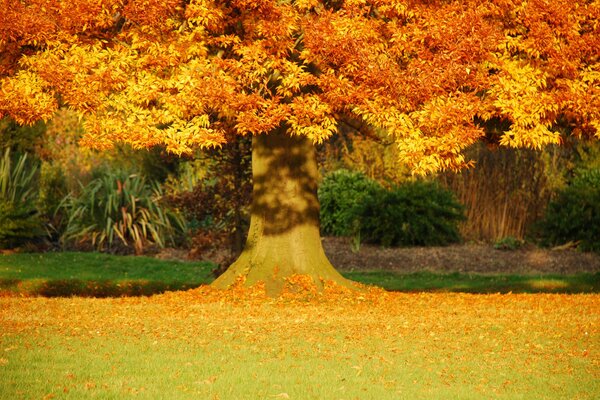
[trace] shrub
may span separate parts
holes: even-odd
[[[375,195],[367,196],[363,198],[357,217],[360,222],[360,235],[364,241],[380,244],[386,246],[411,245],[429,246],[434,245],[445,245],[460,241],[458,226],[459,222],[464,220],[463,207],[458,202],[450,191],[444,189],[435,183],[417,181],[406,183],[390,190],[379,189]]]
[[[0,248],[7,248],[19,246],[33,239],[43,236],[43,225],[36,207],[37,193],[37,181],[38,165],[29,161],[27,154],[20,155],[13,164],[10,151],[6,149],[3,156],[0,160]]]
[[[39,186],[38,207],[45,223],[48,234],[48,238],[53,242],[57,242],[64,231],[66,227],[66,219],[64,211],[61,207],[62,202],[69,191],[67,187],[67,180],[64,172],[60,164],[52,162],[42,162],[40,170]]]
[[[524,246],[524,241],[511,236],[507,236],[498,240],[494,242],[494,249],[499,250],[506,250],[513,251],[519,249]]]
[[[318,193],[320,204],[320,215],[321,229],[324,234],[338,236],[346,236],[354,234],[357,221],[359,208],[365,198],[373,195],[381,189],[381,186],[361,173],[341,169],[326,175],[319,187]]]
[[[160,202],[163,192],[158,185],[149,185],[144,178],[137,175],[128,175],[121,173],[109,173],[93,180],[87,186],[82,186],[78,196],[70,195],[65,199],[64,204],[68,217],[67,227],[62,239],[67,242],[74,240],[81,244],[89,243],[100,251],[114,251],[133,246],[136,253],[140,254],[149,244],[163,247],[168,243],[173,244],[186,231],[186,222],[180,214],[163,206]]]
[[[570,185],[558,193],[557,197],[548,205],[545,215],[535,229],[537,234],[541,240],[541,245],[550,246],[564,244],[570,242],[578,242],[580,250],[600,252],[600,169],[586,171],[579,174]]]
[[[22,153],[35,154],[43,142],[46,129],[46,123],[39,121],[30,126],[22,126],[7,116],[3,118],[0,118],[0,150],[3,151],[10,148],[13,152]]]

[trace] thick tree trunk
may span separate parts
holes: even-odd
[[[314,146],[305,138],[288,136],[284,131],[279,130],[266,135],[253,137],[252,151],[253,195],[250,226],[244,250],[238,259],[212,285],[218,288],[228,288],[243,276],[247,287],[263,281],[268,294],[275,295],[282,291],[286,278],[295,274],[311,276],[316,286],[321,289],[323,281],[331,280],[348,287],[351,283],[341,276],[333,267],[325,255],[321,242],[319,230],[319,204],[317,196],[318,172]]]

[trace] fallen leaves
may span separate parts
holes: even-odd
[[[479,295],[448,293],[390,293],[368,288],[358,292],[326,284],[321,293],[297,278],[298,287],[278,298],[268,298],[260,286],[224,291],[204,287],[184,292],[172,292],[150,297],[95,299],[73,298],[0,298],[0,350],[0,368],[19,368],[14,360],[17,353],[50,351],[50,337],[58,338],[63,351],[71,355],[73,343],[80,343],[108,354],[111,362],[125,356],[106,344],[120,337],[124,342],[143,343],[142,350],[151,353],[169,348],[175,352],[218,351],[219,369],[194,373],[188,382],[181,380],[187,371],[197,371],[203,360],[190,357],[168,369],[171,378],[187,390],[215,393],[226,384],[222,374],[241,365],[254,365],[257,371],[278,370],[278,366],[288,363],[301,371],[308,359],[315,366],[309,371],[317,377],[329,373],[334,389],[353,390],[366,382],[393,391],[407,391],[407,382],[415,381],[418,387],[458,387],[465,384],[485,397],[521,391],[532,381],[545,381],[555,374],[563,379],[576,379],[598,372],[600,295]],[[61,389],[102,392],[105,382],[79,375],[70,366],[61,376]],[[264,388],[263,398],[297,398],[293,388],[283,384]],[[138,384],[127,388],[128,392],[141,392],[146,385]],[[327,372],[327,365],[335,365],[335,373]],[[10,338],[28,338],[19,344]]]

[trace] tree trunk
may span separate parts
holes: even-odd
[[[275,295],[281,292],[285,282],[285,278],[296,274],[310,276],[317,287],[321,290],[323,281],[331,280],[348,287],[351,283],[341,276],[333,267],[324,253],[319,232],[319,204],[317,196],[318,172],[314,146],[304,137],[289,137],[284,130],[278,130],[266,135],[254,136],[252,146],[253,197],[252,203],[250,227],[244,250],[238,259],[213,283],[214,287],[225,289],[237,282],[243,276],[247,287],[263,281],[268,295]]]

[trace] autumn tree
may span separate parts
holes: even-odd
[[[265,280],[268,291],[277,293],[287,275],[307,274],[319,285],[325,279],[347,284],[331,265],[322,250],[318,227],[317,170],[313,145],[336,133],[339,122],[350,118],[387,133],[397,143],[399,157],[418,173],[461,168],[469,164],[461,151],[482,137],[481,120],[507,120],[511,127],[500,138],[501,145],[535,148],[562,140],[553,126],[558,118],[572,124],[575,134],[599,137],[600,88],[599,39],[600,3],[594,0],[162,0],[0,0],[0,113],[24,125],[50,118],[59,106],[77,110],[87,131],[83,143],[102,149],[126,141],[139,148],[162,144],[179,155],[197,147],[220,146],[228,135],[253,135],[253,198],[251,224],[244,253],[214,285],[227,288],[239,278],[250,284]]]

